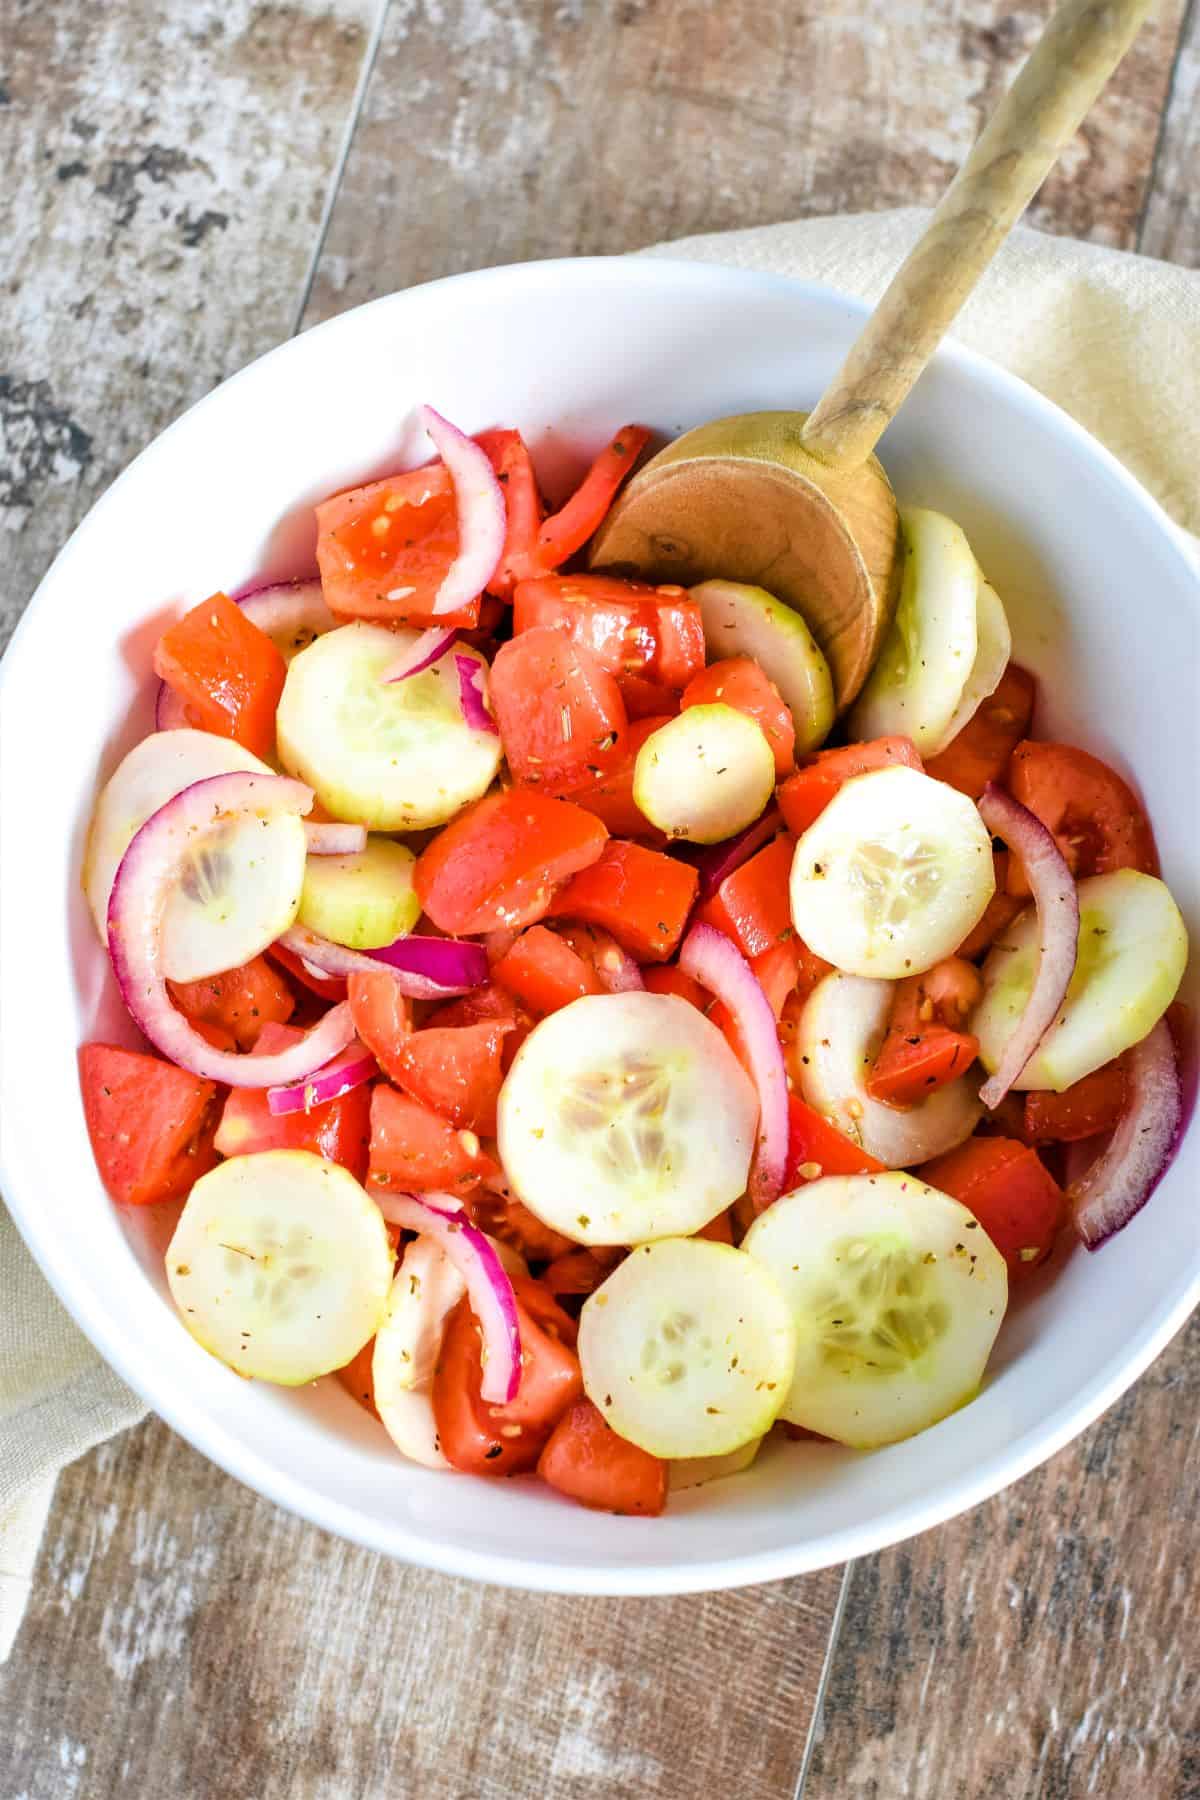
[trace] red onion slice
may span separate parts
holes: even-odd
[[[583,955],[589,955],[598,978],[606,992],[615,993],[645,990],[645,984],[641,969],[629,952],[607,931],[597,926],[567,925],[562,933],[568,943]]]
[[[374,1197],[386,1221],[434,1239],[463,1277],[470,1305],[482,1333],[482,1362],[481,1399],[490,1404],[505,1405],[516,1398],[521,1378],[521,1344],[516,1299],[511,1280],[487,1237],[464,1218],[459,1201],[441,1194],[393,1195],[376,1193]]]
[[[305,828],[308,854],[325,856],[357,854],[365,850],[367,842],[367,831],[365,826],[355,824],[305,821]]]
[[[233,1086],[263,1088],[305,1080],[339,1054],[355,1036],[348,1004],[336,1005],[303,1039],[274,1055],[246,1055],[214,1049],[171,1003],[162,966],[162,922],[167,899],[178,880],[182,861],[191,852],[197,834],[206,834],[234,813],[249,813],[264,817],[283,811],[302,814],[312,806],[313,792],[300,782],[279,776],[237,772],[196,781],[160,807],[134,836],[118,868],[108,904],[107,924],[110,958],[126,1007],[143,1034],[165,1057],[198,1076]]]
[[[1068,1188],[1068,1200],[1077,1234],[1088,1250],[1095,1250],[1129,1222],[1145,1204],[1172,1162],[1183,1122],[1182,1086],[1170,1030],[1162,1019],[1144,1039],[1126,1054],[1126,1108],[1102,1154]]]
[[[488,979],[488,957],[482,945],[457,939],[410,935],[379,949],[359,952],[334,943],[302,926],[293,926],[279,939],[283,946],[325,975],[344,976],[357,972],[378,973],[385,969],[395,975],[401,992],[410,998],[435,1000],[459,996],[485,984]]]
[[[282,651],[294,649],[306,639],[315,638],[335,628],[339,623],[326,604],[320,579],[311,579],[273,584],[242,592],[237,602],[247,618],[275,642]]]
[[[300,1111],[307,1113],[317,1106],[327,1104],[369,1081],[378,1071],[376,1059],[356,1037],[334,1060],[304,1080],[270,1088],[267,1097],[269,1111],[274,1117]]]
[[[494,736],[500,734],[497,722],[487,707],[485,695],[486,666],[475,658],[456,654],[454,660],[458,677],[460,702],[468,727]]]
[[[758,1142],[747,1191],[758,1213],[778,1198],[783,1185],[788,1139],[788,1115],[786,1071],[772,1007],[748,962],[730,939],[713,927],[703,924],[694,926],[683,941],[678,960],[679,967],[715,995],[730,1012],[746,1050],[760,1105]]]
[[[418,635],[408,649],[387,666],[379,678],[385,684],[398,682],[427,669],[444,656],[458,639],[459,628],[429,628]]]
[[[776,807],[772,806],[762,817],[732,837],[689,854],[677,847],[675,853],[680,854],[696,868],[700,879],[697,899],[700,903],[711,897],[724,880],[773,838],[782,825],[782,819]]]
[[[506,529],[506,510],[503,491],[485,451],[428,404],[419,409],[418,418],[440,454],[451,477],[455,495],[459,543],[458,553],[440,586],[431,609],[436,616],[469,605],[483,592],[499,563],[503,551]]]
[[[1016,1081],[1054,1023],[1075,971],[1079,930],[1079,903],[1074,879],[1053,837],[1038,818],[995,783],[988,784],[977,806],[989,833],[1002,839],[1020,858],[1027,875],[1037,910],[1039,937],[1037,971],[1027,1005],[1009,1040],[996,1071],[980,1088],[980,1097],[989,1109],[996,1108]]]

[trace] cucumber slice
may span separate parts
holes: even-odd
[[[793,1380],[782,1409],[783,1418],[855,1448],[867,1449],[898,1441],[934,1424],[974,1398],[1007,1306],[1007,1272],[1004,1259],[964,1205],[908,1175],[826,1177],[780,1199],[755,1221],[744,1242],[745,1250],[772,1272],[790,1307],[798,1338]]]
[[[984,1110],[970,1072],[938,1089],[919,1105],[904,1110],[877,1101],[867,1092],[866,1079],[885,1035],[893,997],[892,983],[833,973],[825,977],[812,992],[802,1012],[796,1037],[787,1055],[792,1079],[805,1101],[829,1119],[839,1131],[894,1170],[910,1167],[950,1150],[970,1136]]]
[[[696,1232],[745,1191],[759,1108],[753,1085],[717,1027],[686,1001],[644,991],[582,997],[543,1020],[522,1044],[500,1093],[497,1138],[503,1165],[516,1194],[541,1220],[580,1244],[621,1245]]]
[[[668,1469],[668,1487],[671,1493],[705,1485],[742,1472],[754,1462],[763,1441],[763,1437],[755,1437],[734,1451],[722,1456],[707,1456],[675,1459],[670,1462]]]
[[[924,972],[955,951],[982,915],[996,888],[990,837],[973,802],[944,783],[904,766],[891,766],[848,781],[799,840],[793,862],[790,887],[792,919],[797,932],[816,953],[845,973],[897,979]]]
[[[1003,605],[994,588],[980,574],[977,592],[977,647],[975,659],[960,701],[942,735],[930,754],[941,752],[963,730],[980,706],[995,690],[1003,676],[1011,656],[1012,646],[1011,632]]]
[[[1169,890],[1160,879],[1126,868],[1079,882],[1080,926],[1076,968],[1058,1018],[1013,1086],[1018,1089],[1062,1091],[1142,1040],[1150,1032],[1174,999],[1188,958],[1187,927]],[[983,965],[984,994],[969,1023],[980,1042],[980,1059],[990,1074],[997,1068],[1009,1039],[1027,1003],[1036,972],[1038,931],[1035,908],[1030,907],[1005,931]]]
[[[200,838],[165,909],[163,925],[163,967],[168,979],[187,982],[221,973],[251,960],[294,922],[304,877],[305,843],[303,820],[292,814],[267,819],[238,817]],[[150,734],[125,757],[101,792],[93,814],[83,868],[83,888],[102,943],[107,944],[107,903],[118,867],[134,835],[155,811],[194,782],[230,772],[274,773],[267,765],[237,743],[202,731],[184,729]]]
[[[977,591],[980,573],[962,529],[942,515],[923,509],[906,509],[899,514],[906,555],[902,586],[896,614],[870,676],[849,715],[850,737],[865,740],[892,734],[907,734],[924,756],[938,748],[961,701],[977,654]]]
[[[663,1459],[723,1456],[762,1436],[777,1416],[792,1378],[795,1341],[789,1308],[773,1275],[739,1249],[700,1239],[676,1238],[638,1247],[583,1305],[578,1344],[584,1390],[617,1433]]]
[[[413,887],[414,854],[406,847],[387,838],[371,837],[364,851],[344,856],[310,856],[307,860],[298,916],[300,923],[322,936],[346,947],[365,950],[387,945],[413,929],[422,910]]]
[[[278,750],[285,768],[310,783],[331,816],[384,831],[427,828],[444,822],[487,790],[498,770],[502,754],[499,736],[474,729],[464,717],[454,656],[470,656],[487,667],[479,653],[461,643],[428,669],[403,681],[384,684],[379,676],[418,635],[355,621],[322,636],[291,661],[277,715]]]
[[[834,719],[834,696],[830,668],[803,616],[763,588],[731,581],[711,580],[691,589],[691,597],[700,603],[709,662],[745,654],[754,659],[774,683],[792,713],[798,752],[816,748],[828,734]]]
[[[634,768],[633,800],[645,817],[669,836],[703,844],[719,842],[743,829],[760,816],[773,794],[775,780],[774,757],[762,728],[745,714],[721,703],[690,707],[647,737],[638,752]]]
[[[239,1374],[289,1386],[303,1384],[346,1364],[376,1332],[383,1319],[393,1271],[393,1256],[381,1212],[346,1169],[308,1151],[268,1151],[229,1159],[195,1182],[165,1255],[168,1284],[187,1330],[202,1347]]]
[[[385,1316],[377,1334],[372,1355],[372,1377],[376,1407],[384,1425],[397,1448],[410,1459],[430,1468],[445,1469],[451,1467],[441,1450],[432,1403],[432,1384],[449,1314],[467,1290],[464,1279],[434,1240],[419,1235],[405,1250],[388,1295]],[[512,1248],[489,1238],[509,1274],[528,1275],[527,1266]]]

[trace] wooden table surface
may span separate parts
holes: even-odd
[[[82,1460],[61,1478],[29,1615],[0,1682],[0,1800],[567,1800],[635,1796],[910,1800],[1196,1800],[1200,1793],[1200,1694],[1195,1621],[1200,1319],[1084,1438],[1004,1495],[919,1540],[840,1570],[737,1593],[675,1600],[591,1601],[509,1595],[395,1565],[321,1534],[254,1497],[153,1420]],[[1012,8],[996,0],[832,0],[794,7],[744,0],[132,0],[0,0],[0,123],[5,306],[0,319],[0,513],[6,530],[1,622],[9,629],[61,540],[135,451],[212,385],[293,331],[391,289],[464,268],[551,254],[618,252],[688,232],[935,199],[1041,25],[1047,0]],[[1200,45],[1195,0],[1165,0],[1031,214],[1041,227],[1200,266]]]

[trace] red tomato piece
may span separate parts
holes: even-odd
[[[604,927],[639,962],[665,961],[674,953],[687,923],[700,881],[695,869],[667,855],[624,840],[612,839],[607,842],[599,859],[575,877],[555,897],[550,908],[554,915]]]
[[[926,772],[959,790],[973,800],[979,798],[989,781],[1003,781],[1014,748],[1029,730],[1037,690],[1033,676],[1019,666],[1010,664],[995,691],[984,701],[953,742],[926,763]]]
[[[509,1026],[495,1021],[459,1027],[422,1029],[409,1035],[398,1051],[396,1080],[410,1095],[463,1130],[491,1135],[496,1130],[496,1103],[503,1078],[502,1047]]]
[[[120,1204],[143,1205],[180,1197],[218,1161],[212,1144],[216,1125],[216,1084],[199,1078],[153,1055],[100,1043],[88,1043],[79,1050],[80,1084],[86,1124],[101,1181],[111,1198]]]
[[[1114,1129],[1124,1112],[1126,1083],[1123,1061],[1117,1059],[1097,1069],[1061,1092],[1029,1092],[1024,1095],[1023,1135],[1032,1143],[1071,1142],[1086,1139]]]
[[[495,981],[506,987],[541,1018],[580,997],[605,991],[591,963],[555,933],[539,924],[525,932],[494,968]]]
[[[309,965],[300,957],[277,941],[264,953],[311,993],[334,1005],[347,998],[347,978],[329,976]]]
[[[373,1336],[349,1363],[335,1371],[338,1380],[350,1395],[377,1419],[381,1418],[376,1403],[373,1376],[373,1360],[375,1341]]]
[[[643,971],[644,988],[652,992],[672,995],[687,1001],[703,1013],[707,1013],[712,1003],[712,996],[692,977],[672,963],[648,968]]]
[[[917,1172],[919,1178],[961,1202],[971,1212],[1005,1258],[1011,1279],[1021,1278],[1048,1256],[1064,1212],[1063,1192],[1041,1162],[1035,1150],[1017,1141],[1000,1137],[973,1137],[962,1145],[922,1166]]]
[[[382,969],[379,973],[356,971],[347,980],[347,992],[356,1033],[391,1080],[401,1083],[402,1055],[412,1029],[411,1004],[400,991],[397,979]]]
[[[480,601],[452,612],[435,615],[432,609],[439,589],[458,551],[457,505],[451,475],[440,461],[422,468],[393,476],[338,494],[317,506],[317,559],[326,603],[338,617],[421,627],[440,625],[474,628],[479,620]]]
[[[287,984],[261,955],[242,966],[219,975],[188,983],[167,982],[174,1004],[192,1023],[213,1025],[232,1036],[241,1051],[253,1049],[265,1024],[286,1024],[295,1009],[295,1000]]]
[[[1010,859],[1006,851],[993,851],[995,890],[982,916],[956,951],[957,957],[971,962],[980,958],[1002,934],[1024,908],[1025,901],[1008,893],[1006,888]]]
[[[1151,826],[1138,799],[1127,783],[1101,760],[1074,746],[1027,740],[1018,744],[1009,763],[1009,787],[1015,798],[1037,816],[1054,837],[1076,879],[1130,867],[1157,876],[1159,867]],[[1010,855],[1008,885],[1010,893],[1028,893],[1028,886],[1018,858]]]
[[[591,786],[605,777],[624,759],[628,726],[626,711],[615,679],[586,647],[574,642],[563,630],[536,626],[501,647],[492,665],[489,691],[504,750],[514,781],[560,797]]]
[[[631,729],[633,722],[653,718],[657,724],[665,723],[678,713],[680,695],[678,691],[633,675],[625,675],[618,680]]]
[[[788,1150],[784,1182],[785,1192],[824,1176],[880,1173],[886,1166],[862,1149],[834,1127],[826,1117],[794,1094],[788,1096],[789,1124]]]
[[[433,1406],[439,1440],[448,1461],[459,1470],[482,1475],[507,1475],[534,1468],[557,1421],[582,1393],[582,1380],[575,1350],[577,1327],[544,1287],[532,1280],[516,1277],[512,1283],[516,1295],[522,1353],[521,1383],[515,1400],[501,1407],[481,1401],[481,1339],[466,1297],[450,1314],[433,1380]]]
[[[777,801],[789,830],[799,837],[813,823],[845,782],[859,775],[896,765],[922,769],[922,760],[911,740],[902,736],[891,736],[814,753],[778,788]]]
[[[564,1254],[571,1248],[572,1241],[546,1224],[510,1193],[497,1191],[492,1187],[482,1187],[475,1190],[464,1202],[471,1220],[479,1229],[511,1246],[529,1263],[548,1262]]]
[[[705,642],[699,602],[689,599],[679,586],[657,587],[601,575],[550,576],[519,583],[514,595],[514,632],[549,626],[560,629],[589,651],[622,685],[627,678],[644,688],[646,684],[674,692],[681,689],[704,669]]]
[[[305,1150],[342,1165],[362,1183],[367,1171],[370,1130],[370,1087],[365,1083],[342,1096],[309,1110],[276,1115],[270,1112],[267,1089],[232,1088],[224,1102],[214,1144],[221,1156],[230,1157],[270,1150]],[[275,1054],[302,1038],[303,1032],[282,1024],[266,1024],[260,1034],[254,1054]]]
[[[537,1472],[549,1486],[587,1507],[623,1515],[658,1516],[665,1507],[667,1492],[667,1464],[616,1434],[590,1399],[578,1399],[557,1423],[538,1461]]]
[[[725,1208],[693,1235],[706,1240],[732,1246],[734,1242],[731,1209]]]
[[[483,1150],[478,1135],[466,1128],[459,1129],[418,1101],[381,1082],[372,1091],[370,1114],[371,1132],[368,1186],[395,1192],[441,1190],[461,1193],[484,1179],[493,1179],[500,1175],[499,1165]]]
[[[626,425],[598,455],[578,488],[564,506],[541,525],[535,546],[527,558],[519,559],[518,579],[536,578],[557,569],[586,544],[604,519],[621,485],[631,472],[651,433],[644,426]]]
[[[714,895],[699,907],[696,918],[721,930],[734,941],[747,958],[757,957],[794,937],[790,911],[789,880],[796,842],[787,834],[782,834],[724,879]]]
[[[503,490],[506,510],[506,535],[501,560],[488,585],[488,592],[506,600],[511,598],[516,578],[515,570],[524,565],[533,550],[544,515],[544,511],[529,450],[520,432],[513,429],[494,429],[477,434],[475,441],[487,454]]]
[[[982,995],[982,980],[973,965],[958,957],[948,958],[924,974],[896,983],[886,1036],[866,1081],[871,1097],[895,1105],[913,1105],[967,1070],[978,1054],[978,1040],[960,1028]]]
[[[269,637],[248,619],[242,609],[220,591],[191,610],[160,637],[154,653],[154,670],[183,701],[189,724],[237,742],[267,761],[274,755],[276,711],[286,675],[284,658]]]
[[[760,726],[774,754],[777,779],[788,777],[795,767],[795,730],[791,712],[775,685],[756,661],[749,657],[740,656],[714,663],[692,677],[682,695],[681,711],[697,705],[724,704],[744,713]]]
[[[613,836],[644,839],[656,845],[666,844],[665,834],[651,825],[633,801],[633,786],[637,754],[647,739],[669,720],[670,715],[656,715],[637,719],[630,723],[621,759],[594,785],[576,790],[572,797],[575,802],[602,820]]]
[[[436,1009],[425,1021],[427,1027],[444,1028],[465,1026],[488,1022],[496,1022],[509,1027],[504,1034],[501,1061],[506,1073],[521,1044],[535,1023],[533,1016],[505,989],[494,983],[490,983]]]
[[[557,886],[599,859],[608,835],[601,821],[575,804],[525,790],[513,790],[486,796],[443,829],[422,851],[414,872],[414,887],[425,913],[439,929],[453,935],[478,934],[505,927],[520,928],[546,915]]]
[[[624,1257],[625,1251],[614,1248],[572,1247],[551,1261],[542,1274],[541,1281],[554,1296],[583,1297],[595,1291]]]
[[[750,959],[752,968],[770,1004],[777,1021],[781,1019],[788,1000],[797,987],[803,966],[802,945],[793,932],[787,941],[775,945]]]

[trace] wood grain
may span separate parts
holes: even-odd
[[[822,1739],[814,1754],[804,1800],[1152,1800],[1196,1800],[1200,1793],[1200,1649],[1195,1626],[1200,1587],[1194,1559],[1200,1520],[1200,1314],[1123,1400],[1067,1450],[1004,1494],[945,1527],[855,1566],[825,1702]]]
[[[532,0],[394,0],[316,283],[309,318],[324,317],[380,293],[461,269],[558,254],[623,252],[658,239],[810,215],[936,202],[1051,10],[1047,0],[1012,10],[994,0],[944,0],[897,6],[878,0],[833,0],[819,7],[763,6],[751,0]],[[1185,0],[1164,0],[1028,215],[1034,225],[1127,247],[1135,240]]]
[[[375,0],[189,0],[78,7],[64,0],[5,0],[0,118],[0,203],[7,303],[0,312],[0,526],[4,548],[0,624],[2,642],[44,569],[75,523],[132,456],[189,403],[292,331],[368,33]]]
[[[1162,128],[1137,243],[1142,253],[1191,267],[1200,267],[1200,0],[1191,0],[1179,41],[1168,101],[1163,115]]]
[[[0,1793],[30,1800],[126,1800],[129,1795],[207,1800],[596,1800],[737,1793],[745,1800],[782,1800],[794,1791],[841,1572],[744,1592],[674,1600],[611,1601],[516,1595],[407,1568],[318,1532],[236,1485],[156,1422],[148,1422],[70,1469],[61,1480],[54,1539],[44,1556],[19,1663],[0,1678]]]

